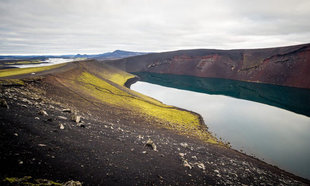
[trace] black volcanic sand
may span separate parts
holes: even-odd
[[[147,123],[144,118],[125,110],[105,105],[92,105],[92,101],[83,99],[70,91],[42,81],[29,82],[24,86],[1,87],[1,99],[8,103],[9,109],[2,103],[0,109],[0,162],[1,166],[0,175],[1,180],[8,177],[20,177],[29,176],[47,179],[62,183],[71,180],[81,181],[85,185],[182,185],[213,185],[217,184],[222,185],[226,184],[233,185],[249,184],[260,185],[309,185],[309,181],[293,175],[249,156],[225,147],[205,143],[196,139],[190,138],[162,128],[157,123]],[[63,112],[67,107],[82,117],[82,122],[78,124],[71,120],[72,113]],[[152,140],[157,148],[158,152],[146,145],[148,138]],[[42,110],[46,111],[48,116],[38,114]],[[64,125],[64,129],[60,129],[60,124]],[[1,185],[7,185],[2,180]]]

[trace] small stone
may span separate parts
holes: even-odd
[[[186,143],[180,143],[181,146],[185,148],[189,147],[188,146],[188,144]]]
[[[192,169],[192,166],[189,164],[187,160],[184,160],[183,162],[183,166],[185,167],[189,167],[187,168]]]
[[[77,122],[75,123],[80,123],[81,121],[81,116],[79,116],[75,114],[73,116],[72,114],[71,120]]]
[[[23,161],[20,161],[18,162],[20,166],[21,165],[23,164]]]
[[[182,159],[185,155],[185,153],[179,153],[179,155]]]
[[[18,136],[18,133],[14,133],[15,136]]]
[[[145,154],[148,152],[144,151],[141,153]]]
[[[41,119],[39,117],[35,117],[36,121],[37,120]]]
[[[62,112],[72,113],[71,112],[71,110],[67,108],[63,109]]]
[[[146,141],[146,146],[150,147],[151,148],[153,149],[151,150],[157,151],[157,147],[154,142],[150,139],[148,139],[147,143]]]
[[[67,120],[67,117],[62,116],[58,116],[59,119]]]
[[[40,110],[38,114],[45,116],[48,116],[47,112],[44,110]]]
[[[214,172],[219,174],[219,170],[214,170]]]
[[[84,128],[86,127],[84,124],[78,123],[77,126]]]
[[[63,124],[59,124],[59,128],[62,130],[65,128]]]
[[[205,168],[205,165],[203,163],[199,163],[197,164],[198,168],[202,169],[204,172]]]
[[[42,144],[38,144],[38,146],[43,147],[47,146],[48,145]]]
[[[82,186],[82,183],[78,181],[76,181],[70,180],[72,181],[67,181],[67,182],[62,185],[64,186]]]

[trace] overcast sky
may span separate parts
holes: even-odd
[[[173,0],[0,0],[0,54],[35,54],[102,53],[118,49],[136,51],[146,51],[150,52],[167,51],[181,49],[204,48],[230,49],[243,48],[258,48],[300,44],[310,42],[310,0]]]

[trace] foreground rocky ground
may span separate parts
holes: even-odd
[[[192,185],[310,185],[309,181],[293,175],[256,159],[222,146],[209,144],[185,135],[180,135],[170,130],[162,128],[155,123],[149,123],[141,117],[136,116],[132,113],[124,111],[105,105],[96,105],[96,109],[88,107],[90,100],[84,100],[76,95],[41,82],[29,82],[24,86],[1,86],[0,129],[0,160],[1,168],[0,173],[1,185],[9,185],[8,178],[30,176],[35,179],[47,179],[59,183],[64,183],[70,180],[79,181],[86,185]],[[17,182],[10,184],[16,185]]]

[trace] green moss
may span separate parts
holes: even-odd
[[[24,81],[19,79],[2,79],[4,80],[0,80],[0,85],[7,86],[20,86],[24,85]]]
[[[27,74],[35,72],[37,72],[49,70],[63,66],[65,64],[60,64],[56,65],[40,67],[24,68],[20,68],[8,69],[0,70],[0,77],[5,77],[18,75]]]
[[[4,179],[3,178],[3,182],[9,183],[13,185],[19,185],[36,186],[59,186],[63,185],[62,183],[58,183],[50,180],[44,179],[34,179],[30,176],[25,176],[21,178],[13,177],[8,177]]]
[[[113,85],[107,81],[91,74],[87,72],[83,72],[77,79],[79,81],[71,81],[72,85],[83,92],[88,95],[90,95],[107,104],[108,104],[141,113],[141,115],[145,116],[151,120],[155,120],[161,123],[167,123],[164,127],[174,129],[184,134],[198,137],[202,139],[211,143],[217,143],[217,140],[212,135],[205,131],[201,129],[201,124],[200,120],[199,115],[170,106],[168,106],[156,100],[135,92],[129,89],[121,88]],[[109,77],[113,77],[115,82],[117,76],[111,76]],[[124,81],[121,77],[120,80],[116,82]]]

